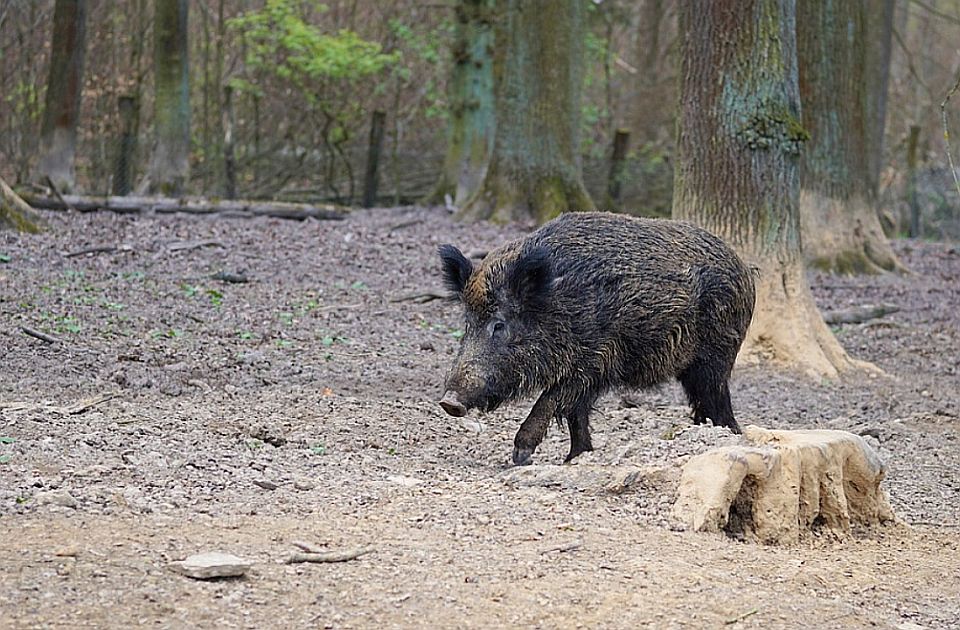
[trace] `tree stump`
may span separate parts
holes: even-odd
[[[692,458],[684,465],[672,517],[683,527],[696,531],[723,531],[765,544],[787,544],[796,542],[807,531],[826,531],[842,537],[850,534],[852,525],[869,527],[896,520],[885,493],[879,486],[887,470],[879,457],[863,439],[849,432],[824,430],[780,431],[748,426],[743,433],[750,445],[715,449]]]

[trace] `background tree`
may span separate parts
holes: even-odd
[[[446,195],[450,195],[456,205],[462,205],[471,194],[476,191],[483,179],[493,146],[495,123],[493,63],[495,9],[495,0],[460,0],[455,9],[455,29],[452,47],[452,67],[448,85],[448,130],[447,149],[440,178],[428,201],[442,203]]]
[[[585,7],[582,0],[504,0],[496,28],[497,71],[499,75],[495,89],[496,129],[493,154],[482,184],[458,215],[465,220],[488,219],[499,222],[533,219],[541,223],[565,211],[588,210],[594,207],[581,179],[579,148],[580,102],[584,52]]]
[[[882,143],[894,0],[873,1],[825,2],[818,0],[798,0],[797,10],[800,93],[803,106],[803,126],[811,135],[801,154],[801,184],[800,207],[804,252],[808,262],[818,268],[839,273],[872,273],[902,268],[882,230],[877,210],[877,190],[882,152]]]
[[[154,126],[155,142],[145,182],[146,191],[176,196],[182,192],[189,172],[190,138],[190,112],[188,54],[188,0],[155,0],[154,38]]]
[[[71,191],[75,185],[74,161],[82,93],[87,8],[86,0],[57,0],[55,4],[51,45],[51,53],[39,147],[39,158],[35,179],[41,181],[47,176],[60,191]]]
[[[834,375],[855,366],[822,320],[807,285],[800,245],[799,194],[799,155],[807,135],[800,122],[794,0],[744,0],[705,3],[683,0],[679,8],[681,72],[678,140],[673,215],[699,224],[730,242],[747,261],[759,268],[756,311],[741,355],[787,362],[814,375]]]

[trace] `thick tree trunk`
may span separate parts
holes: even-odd
[[[585,9],[582,0],[504,0],[496,29],[497,46],[496,127],[494,148],[489,167],[480,188],[459,212],[459,217],[466,220],[488,219],[499,222],[531,219],[542,223],[566,211],[589,210],[595,206],[583,186],[579,161],[579,132],[580,100],[584,54]]]
[[[495,123],[493,63],[495,10],[493,0],[460,0],[456,8],[456,28],[452,54],[453,65],[448,88],[450,119],[448,129],[447,151],[439,181],[427,198],[428,203],[441,203],[448,194],[457,206],[462,205],[478,188],[483,179],[493,147]]]
[[[781,361],[812,375],[831,376],[859,365],[847,356],[821,318],[806,282],[800,244],[798,155],[807,136],[801,124],[797,68],[794,0],[744,0],[704,3],[688,0],[680,3],[681,60],[680,115],[673,209],[673,217],[692,221],[728,240],[747,262],[759,268],[756,311],[740,359]]]
[[[820,0],[799,0],[797,8],[799,71],[804,127],[812,136],[802,152],[800,210],[805,258],[809,264],[821,269],[845,274],[870,273],[903,269],[882,230],[877,211],[877,187],[880,169],[893,13],[893,0],[876,3],[866,0],[827,3]]]
[[[187,30],[188,26],[188,0],[156,0],[154,30],[154,58],[155,90],[154,111],[155,143],[146,179],[146,192],[174,195],[182,193],[189,173],[190,129],[190,115]]]
[[[50,68],[47,85],[39,148],[40,153],[35,179],[42,182],[47,176],[60,191],[72,191],[75,186],[74,160],[83,81],[86,20],[86,0],[57,0],[54,10]]]

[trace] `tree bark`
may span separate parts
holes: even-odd
[[[427,203],[441,203],[448,194],[457,206],[462,205],[478,188],[483,179],[493,147],[495,123],[493,53],[494,47],[494,0],[460,0],[456,8],[456,27],[452,53],[452,68],[448,86],[449,114],[447,149],[441,174],[437,185],[427,197]]]
[[[40,154],[35,179],[41,181],[47,176],[60,191],[72,191],[75,186],[74,162],[83,80],[87,0],[57,0],[55,4],[51,45],[51,57],[39,147]]]
[[[463,221],[487,219],[499,222],[531,220],[542,223],[566,211],[591,210],[594,205],[582,183],[579,155],[580,96],[584,61],[585,9],[582,0],[505,0],[496,26],[497,56],[494,69],[499,75],[495,82],[496,134],[490,164],[480,187],[458,214]]]
[[[188,64],[188,0],[155,0],[154,38],[154,63],[155,85],[154,113],[155,143],[144,188],[148,192],[172,195],[182,194],[189,172],[190,129],[189,75]]]
[[[0,228],[7,228],[22,232],[37,233],[41,231],[44,226],[42,221],[30,205],[29,205],[9,187],[4,180],[0,177]]]
[[[803,104],[803,124],[812,137],[802,151],[800,209],[805,258],[809,264],[821,269],[843,274],[876,273],[903,269],[883,232],[877,211],[878,199],[877,189],[880,171],[893,14],[893,0],[876,3],[869,0],[826,2],[819,0],[798,0],[797,12],[800,91]]]
[[[815,376],[833,376],[861,365],[849,358],[827,327],[817,309],[807,285],[801,251],[799,208],[799,153],[807,135],[801,125],[796,50],[794,0],[735,0],[704,3],[684,0],[680,4],[681,81],[673,217],[697,223],[728,241],[746,261],[759,269],[756,310],[740,358],[750,362],[773,359]]]

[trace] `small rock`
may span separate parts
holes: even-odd
[[[387,477],[387,481],[406,487],[411,487],[422,483],[422,480],[410,477],[407,477],[399,475],[391,475]]]
[[[210,579],[224,577],[236,577],[244,575],[249,567],[252,566],[252,562],[230,554],[215,552],[209,552],[190,556],[184,560],[171,562],[168,566],[171,570],[182,575],[196,579]]]
[[[307,491],[312,490],[316,487],[316,483],[312,479],[305,477],[297,477],[294,481],[294,487],[296,490]]]
[[[57,505],[74,509],[78,508],[78,502],[69,492],[61,489],[38,493],[36,496],[37,503],[41,505],[48,504]]]
[[[252,482],[256,485],[264,489],[272,491],[278,489],[279,485],[269,480],[265,479],[257,479]]]
[[[467,429],[476,433],[480,433],[484,430],[484,426],[480,422],[472,420],[466,418],[462,418],[461,421],[462,426]]]

